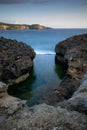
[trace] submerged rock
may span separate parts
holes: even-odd
[[[20,42],[18,42],[15,40],[6,39],[2,37],[0,39],[0,80],[3,80],[1,81],[12,83],[10,84],[18,83],[24,80],[28,77],[33,66],[33,60],[35,56],[35,53],[33,49],[29,46],[24,43]]]

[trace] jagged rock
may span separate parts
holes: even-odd
[[[20,42],[18,42],[15,40],[6,39],[2,37],[0,39],[0,80],[5,81],[3,82],[8,82],[6,81],[11,82],[12,80],[12,83],[11,84],[19,81],[20,83],[23,79],[24,80],[28,77],[31,70],[33,66],[33,58],[35,57],[35,53],[33,49],[29,46],[24,43]],[[21,77],[20,79],[18,78]],[[18,81],[15,81],[16,80]]]
[[[70,108],[71,108],[76,111],[82,112],[87,114],[87,74],[85,74],[85,79],[84,76],[82,82],[80,86],[77,90],[73,95],[72,98],[71,97],[68,101],[69,104],[68,104]]]
[[[83,35],[74,36],[67,39],[57,44],[55,48],[56,54],[56,59],[58,63],[58,61],[60,62],[67,63],[68,65],[68,73],[74,78],[78,80],[80,80],[84,74],[84,73],[87,69],[87,34],[83,34]],[[65,62],[66,61],[68,62]]]
[[[82,129],[86,130],[87,128],[87,117],[84,115],[74,111],[72,112],[67,110],[60,107],[57,107],[49,106],[45,104],[41,104],[36,106],[35,106],[31,108],[30,109],[26,107],[21,107],[23,108],[19,110],[12,115],[14,116],[10,116],[2,126],[2,130],[13,130],[14,128],[18,130],[25,130],[23,129],[28,130],[50,130],[58,128],[60,130],[82,130]],[[10,124],[12,125],[9,125]]]
[[[65,60],[62,62],[67,63],[68,61],[68,68],[67,73],[60,85],[60,86],[54,89],[54,93],[57,94],[57,98],[59,94],[60,95],[60,99],[68,99],[64,101],[59,103],[55,106],[51,106],[44,104],[40,104],[29,108],[25,103],[26,102],[19,100],[21,99],[11,97],[7,94],[3,96],[0,100],[0,109],[3,108],[3,111],[4,115],[6,111],[7,115],[5,119],[3,113],[0,117],[1,119],[1,123],[3,121],[0,126],[1,130],[87,130],[87,73],[84,76],[84,74],[87,69],[87,63],[86,65],[87,59],[86,41],[82,46],[82,41],[85,41],[87,40],[87,35],[82,35],[80,36],[82,37],[78,36],[68,39],[68,40],[73,42],[73,38],[74,38],[74,43],[79,45],[77,47],[76,45],[77,51],[75,52],[72,44],[71,47],[72,48],[71,51],[69,46],[69,50],[65,53],[64,52],[64,57],[61,57]],[[85,47],[83,53],[81,51],[81,56],[78,48],[82,49],[82,47],[84,46]],[[71,65],[73,66],[73,70],[71,69]],[[52,98],[52,95],[49,97]],[[80,48],[80,44],[81,42],[81,46]],[[57,55],[58,57],[58,52]],[[82,83],[81,81],[82,78]],[[78,43],[77,41],[78,39]],[[75,55],[75,59],[74,57]],[[79,86],[80,84],[80,88]],[[72,94],[72,98],[71,96]]]
[[[80,86],[81,80],[87,69],[87,34],[83,34],[83,35],[74,36],[67,39],[57,44],[55,48],[56,54],[56,58],[55,58],[57,63],[59,62],[60,64],[60,62],[66,65],[67,64],[68,66],[67,73],[64,78],[60,85],[57,87],[57,91],[59,91],[59,94],[65,98],[66,99],[71,97],[74,91],[76,91],[76,89]]]
[[[87,116],[83,114],[73,110],[74,111],[69,111],[68,109],[60,107],[61,106],[53,107],[55,106],[50,106],[45,104],[41,104],[34,106],[30,108],[25,104],[25,101],[21,101],[20,99],[10,96],[6,93],[7,94],[3,96],[5,97],[0,98],[0,112],[2,111],[2,113],[0,113],[0,128],[2,130],[71,130],[87,130]],[[4,83],[0,84],[3,85],[3,84]],[[7,86],[6,87],[7,89]]]

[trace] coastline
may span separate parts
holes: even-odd
[[[57,95],[57,99],[56,106],[44,104],[40,104],[32,107],[27,107],[26,103],[16,98],[11,97],[11,98],[7,104],[4,103],[5,99],[10,96],[6,95],[7,86],[5,84],[1,84],[0,88],[4,88],[0,91],[2,94],[1,103],[0,105],[4,111],[3,106],[6,110],[7,115],[8,114],[7,120],[1,125],[2,130],[16,129],[37,130],[35,129],[44,130],[48,130],[46,129],[53,130],[55,129],[68,130],[72,129],[77,130],[87,130],[87,81],[87,72],[86,74],[87,68],[87,62],[86,64],[87,58],[87,43],[87,35],[81,35],[79,36],[75,36],[68,39],[62,42],[56,46],[57,62],[59,61],[66,64],[68,63],[68,67],[66,75],[59,87],[54,89],[54,92],[50,94],[51,99],[53,95],[54,99],[55,99],[55,95]],[[77,47],[73,46],[72,48],[72,41],[76,46]],[[12,124],[11,126],[8,124]]]

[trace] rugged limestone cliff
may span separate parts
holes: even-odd
[[[1,130],[87,130],[87,35],[79,35],[81,36],[76,36],[68,39],[62,42],[58,45],[56,47],[56,51],[57,53],[56,58],[57,62],[61,62],[68,65],[67,73],[65,77],[61,83],[60,86],[54,89],[54,94],[56,94],[56,98],[58,98],[58,102],[56,102],[56,106],[52,106],[45,104],[40,104],[29,108],[26,104],[25,101],[21,101],[20,99],[12,97],[7,94],[7,90],[8,86],[0,81],[0,126]],[[52,94],[49,98],[51,99]],[[70,47],[69,43],[70,44],[72,45]],[[59,101],[59,99],[63,99]]]
[[[69,38],[57,44],[55,48],[56,54],[56,60],[57,64],[58,62],[63,64],[67,64],[68,66],[67,73],[64,78],[58,89],[57,89],[64,98],[66,98],[66,99],[71,97],[74,91],[76,91],[76,90],[79,86],[81,82],[81,80],[83,76],[87,70],[87,34],[82,34],[84,35],[74,36]]]
[[[9,85],[16,83],[18,83],[24,80],[28,77],[33,66],[33,58],[35,57],[35,53],[33,49],[29,46],[24,43],[20,42],[18,42],[15,40],[6,39],[2,37],[0,39],[0,80],[5,82],[8,83],[9,83]]]

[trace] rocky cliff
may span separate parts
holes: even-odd
[[[53,96],[51,93],[50,99],[52,98],[57,99],[56,106],[48,105],[44,103],[29,108],[26,104],[26,102],[21,100],[17,98],[12,97],[7,94],[7,90],[8,86],[0,81],[0,126],[1,130],[87,130],[87,35],[85,34],[86,35],[81,35],[72,37],[60,43],[56,47],[56,63],[60,62],[64,64],[68,64],[67,74],[65,76],[63,80],[60,85],[61,86],[55,87],[53,94],[57,96]],[[60,103],[59,101],[60,98]]]
[[[87,70],[87,34],[82,34],[84,35],[74,36],[69,38],[57,44],[55,48],[56,54],[56,61],[57,63],[61,63],[66,65],[66,63],[68,67],[67,72],[67,73],[64,78],[58,89],[59,92],[60,90],[60,93],[63,97],[67,99],[68,97],[69,99],[75,90],[76,92],[76,90],[79,86],[81,82],[81,80],[83,76]]]
[[[39,103],[44,102],[50,105],[56,105],[58,102],[69,99],[69,98],[73,96],[72,95],[77,89],[80,86],[82,78],[83,78],[83,76],[87,70],[87,34],[82,34],[84,35],[79,35],[71,37],[65,40],[60,42],[56,45],[55,50],[56,54],[55,59],[56,64],[60,64],[62,67],[62,63],[64,65],[67,70],[66,69],[66,73],[62,81],[59,86],[56,86],[49,92],[45,96],[43,101],[39,101],[41,102]]]
[[[9,84],[10,85],[16,83],[18,83],[24,80],[28,77],[33,66],[33,60],[35,56],[35,53],[33,49],[29,46],[24,43],[20,42],[18,42],[15,40],[6,39],[2,37],[0,39],[0,80],[5,82]]]

